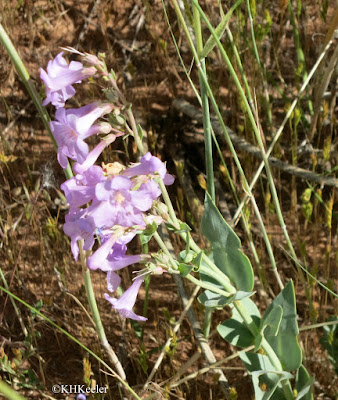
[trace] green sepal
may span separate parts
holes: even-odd
[[[154,221],[152,224],[148,225],[147,226],[145,230],[144,229],[140,235],[139,233],[141,244],[143,245],[147,244],[150,240],[156,231],[157,229],[157,225]]]
[[[201,253],[200,251],[194,259],[193,258],[193,263],[195,268],[193,269],[197,272],[199,270],[202,263],[203,255],[203,251],[201,251]]]
[[[169,223],[166,224],[168,230],[172,231],[177,234],[184,233],[191,231],[191,228],[185,223],[181,221],[179,221],[179,229],[173,225]]]
[[[185,277],[190,273],[194,266],[190,264],[180,263],[178,265],[178,271],[179,271],[181,276],[184,277]]]
[[[144,135],[143,134],[143,130],[140,124],[138,124],[137,127],[137,132],[140,139],[142,140]]]
[[[188,250],[184,250],[179,253],[178,260],[180,262],[188,263],[192,262],[194,258],[196,253],[195,252],[191,250],[187,251]]]

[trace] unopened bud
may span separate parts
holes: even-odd
[[[91,65],[96,66],[103,63],[94,55],[92,54],[85,53],[84,58],[83,56],[83,61]]]
[[[106,146],[107,146],[115,141],[116,137],[116,135],[112,134],[110,134],[103,138],[103,142],[104,141],[106,142]]]
[[[100,122],[99,124],[100,128],[98,133],[100,133],[107,134],[111,132],[112,128],[110,124],[106,122]]]
[[[95,67],[91,67],[87,68],[83,68],[82,71],[85,75],[92,76],[90,75],[95,75],[96,71],[97,71]]]
[[[169,217],[168,208],[165,204],[159,201],[158,202],[154,202],[154,207],[155,209],[163,219],[163,220],[168,221]]]

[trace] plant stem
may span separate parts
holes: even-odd
[[[82,271],[86,293],[88,301],[95,325],[96,331],[98,335],[102,345],[106,351],[108,355],[110,360],[116,369],[121,379],[126,380],[126,375],[122,366],[114,351],[110,345],[107,339],[98,308],[91,280],[90,271],[87,267],[86,262],[86,255],[83,249],[83,240],[81,240],[77,243],[79,244],[81,267],[82,265]]]
[[[215,201],[215,189],[213,165],[212,145],[211,126],[208,96],[207,91],[201,75],[199,74],[200,89],[203,117],[204,138],[205,156],[205,161],[207,180],[207,190],[214,203]],[[196,7],[193,7],[194,28],[196,45],[198,54],[201,54],[203,47],[203,42],[200,17],[199,13]],[[203,331],[206,338],[209,336],[212,319],[213,310],[210,308],[206,308],[205,311],[204,326]],[[206,74],[206,69],[205,58],[201,62],[201,68]]]
[[[215,188],[214,179],[213,162],[212,147],[211,126],[210,117],[208,96],[205,84],[199,71],[199,73],[199,77],[201,97],[203,116],[204,140],[205,148],[205,158],[207,181],[207,190],[211,198],[215,203]],[[203,42],[201,30],[201,26],[200,15],[196,7],[193,7],[194,29],[196,40],[196,45],[198,54],[202,53],[203,47]],[[200,61],[201,65],[199,70],[204,70],[203,71],[206,76],[206,70],[205,59]]]
[[[263,89],[263,93],[265,98],[265,106],[270,127],[271,131],[273,131],[273,125],[271,108],[270,104],[269,97],[266,80],[266,72],[265,68],[260,59],[256,41],[251,10],[250,0],[246,0],[250,24],[250,30],[253,47],[253,51],[257,62],[258,63],[261,76]],[[254,107],[251,107],[254,112],[257,113]]]
[[[26,400],[26,398],[22,396],[16,391],[13,389],[6,383],[2,380],[0,380],[0,393],[4,395],[6,399],[13,400]]]
[[[197,286],[199,286],[205,289],[221,295],[221,296],[228,297],[230,296],[230,294],[210,283],[202,281],[189,274],[186,277],[186,278]]]

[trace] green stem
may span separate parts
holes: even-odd
[[[26,400],[26,398],[22,396],[17,392],[14,390],[7,384],[2,380],[0,380],[0,393],[4,395],[5,397],[6,398],[10,400]]]
[[[307,81],[306,80],[308,76],[307,74],[306,67],[305,58],[303,50],[301,46],[299,32],[296,21],[291,0],[289,0],[288,3],[288,9],[292,26],[293,28],[293,33],[296,50],[298,66],[298,72],[299,76],[302,76],[303,81]],[[310,115],[313,115],[313,105],[311,100],[309,98],[308,103],[308,105],[310,113]]]
[[[203,281],[200,280],[196,278],[189,274],[186,277],[186,278],[197,286],[199,286],[205,289],[221,295],[221,296],[228,297],[230,296],[230,293],[227,292],[210,283]]]
[[[145,296],[143,310],[143,316],[146,317],[147,317],[149,300],[150,279],[150,275],[147,275],[144,282],[145,284]],[[143,324],[141,330],[141,341],[143,341],[144,336],[145,324]],[[143,250],[142,252],[146,255],[148,251]]]
[[[97,304],[91,280],[90,271],[87,267],[86,262],[86,255],[83,249],[83,240],[81,240],[77,243],[79,244],[81,267],[82,265],[82,272],[86,293],[89,305],[93,318],[98,336],[102,345],[106,351],[110,359],[117,371],[122,380],[126,380],[126,376],[123,368],[121,364],[114,351],[110,345],[107,339],[100,315]]]
[[[199,74],[200,89],[203,117],[204,138],[205,154],[205,160],[207,180],[207,190],[214,202],[215,202],[215,188],[214,177],[212,147],[211,126],[208,96],[207,91],[201,75]],[[203,47],[203,42],[200,17],[198,10],[194,6],[193,8],[194,28],[196,45],[198,54],[201,54]],[[207,307],[205,311],[204,327],[203,331],[206,339],[209,335],[211,326],[213,309]],[[201,67],[206,74],[206,69],[205,58],[201,62]]]
[[[308,330],[315,329],[322,327],[333,325],[338,325],[338,320],[334,320],[336,321],[328,321],[320,323],[318,323],[306,326],[299,327],[299,332]]]
[[[230,73],[235,82],[236,86],[243,101],[250,121],[257,139],[259,145],[262,151],[263,158],[270,184],[274,186],[270,169],[261,138],[259,129],[257,125],[253,114],[242,87],[231,63],[226,53],[208,19],[198,4],[196,0],[192,0],[198,9],[203,19],[206,23],[211,33],[214,37],[220,50],[221,54],[227,65],[230,71]],[[214,109],[217,115],[222,128],[226,136],[227,141],[232,153],[233,153],[236,164],[243,179],[244,186],[246,191],[249,191],[249,186],[230,138],[228,134],[217,104],[210,87],[205,76],[203,78],[208,89],[208,93]],[[272,265],[272,270],[281,289],[284,287],[278,272],[271,245],[255,199],[250,192],[251,200],[254,207],[267,249]],[[280,210],[278,200],[275,206]],[[201,74],[203,74],[203,72],[200,68]]]
[[[250,30],[253,47],[254,54],[257,62],[258,63],[261,76],[263,89],[263,93],[265,98],[265,106],[270,127],[271,131],[273,131],[273,126],[272,115],[267,87],[266,80],[266,73],[265,68],[260,59],[259,54],[257,47],[253,23],[253,19],[251,11],[250,0],[246,0],[247,6],[250,24]],[[253,106],[252,109],[257,115],[257,113]],[[251,101],[250,104],[252,104]],[[246,82],[246,77],[245,80]]]
[[[208,339],[210,332],[212,320],[213,308],[206,307],[205,310],[204,322],[203,329],[203,334],[206,339]]]
[[[202,107],[203,117],[204,138],[205,150],[205,158],[207,181],[207,190],[211,197],[215,203],[215,188],[214,179],[213,162],[212,147],[211,126],[210,117],[208,96],[205,84],[202,78],[200,72],[199,75],[200,87]],[[196,45],[198,54],[202,53],[203,47],[203,42],[201,28],[200,15],[196,7],[193,7],[194,27],[195,36],[196,40]],[[206,70],[205,59],[200,61],[201,65],[200,69],[202,70],[206,76]]]

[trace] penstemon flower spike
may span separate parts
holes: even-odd
[[[80,252],[78,241],[82,241],[84,250],[91,250],[99,238],[99,248],[86,259],[87,268],[94,270],[99,269],[107,273],[107,286],[109,291],[115,291],[121,280],[115,271],[137,263],[149,261],[149,255],[126,255],[127,244],[138,234],[147,229],[148,225],[161,223],[163,218],[147,213],[161,194],[161,190],[156,181],[159,176],[167,184],[173,184],[174,178],[166,172],[165,164],[157,158],[148,153],[143,156],[140,161],[126,168],[120,165],[108,164],[101,167],[94,165],[103,150],[119,136],[124,134],[106,122],[94,123],[101,117],[112,112],[115,105],[95,102],[76,109],[64,109],[65,102],[76,93],[72,85],[98,72],[104,77],[115,78],[112,72],[108,74],[102,55],[98,58],[87,53],[82,53],[70,47],[61,49],[83,56],[83,61],[95,67],[85,68],[81,63],[72,61],[69,65],[63,57],[63,53],[59,53],[56,58],[48,63],[47,73],[41,68],[41,76],[46,86],[46,97],[44,104],[52,103],[57,108],[54,121],[49,123],[58,146],[58,160],[63,169],[68,162],[68,158],[74,161],[73,170],[75,176],[62,184],[69,207],[63,231],[71,238],[71,249],[74,257],[77,261]],[[142,272],[134,281],[132,285],[118,300],[106,294],[107,299],[122,317],[143,321],[147,319],[136,315],[131,309],[135,303],[138,291],[144,279]],[[85,140],[89,137],[111,132],[116,132],[105,137],[91,151]],[[160,273],[161,268],[148,268],[148,272]]]

